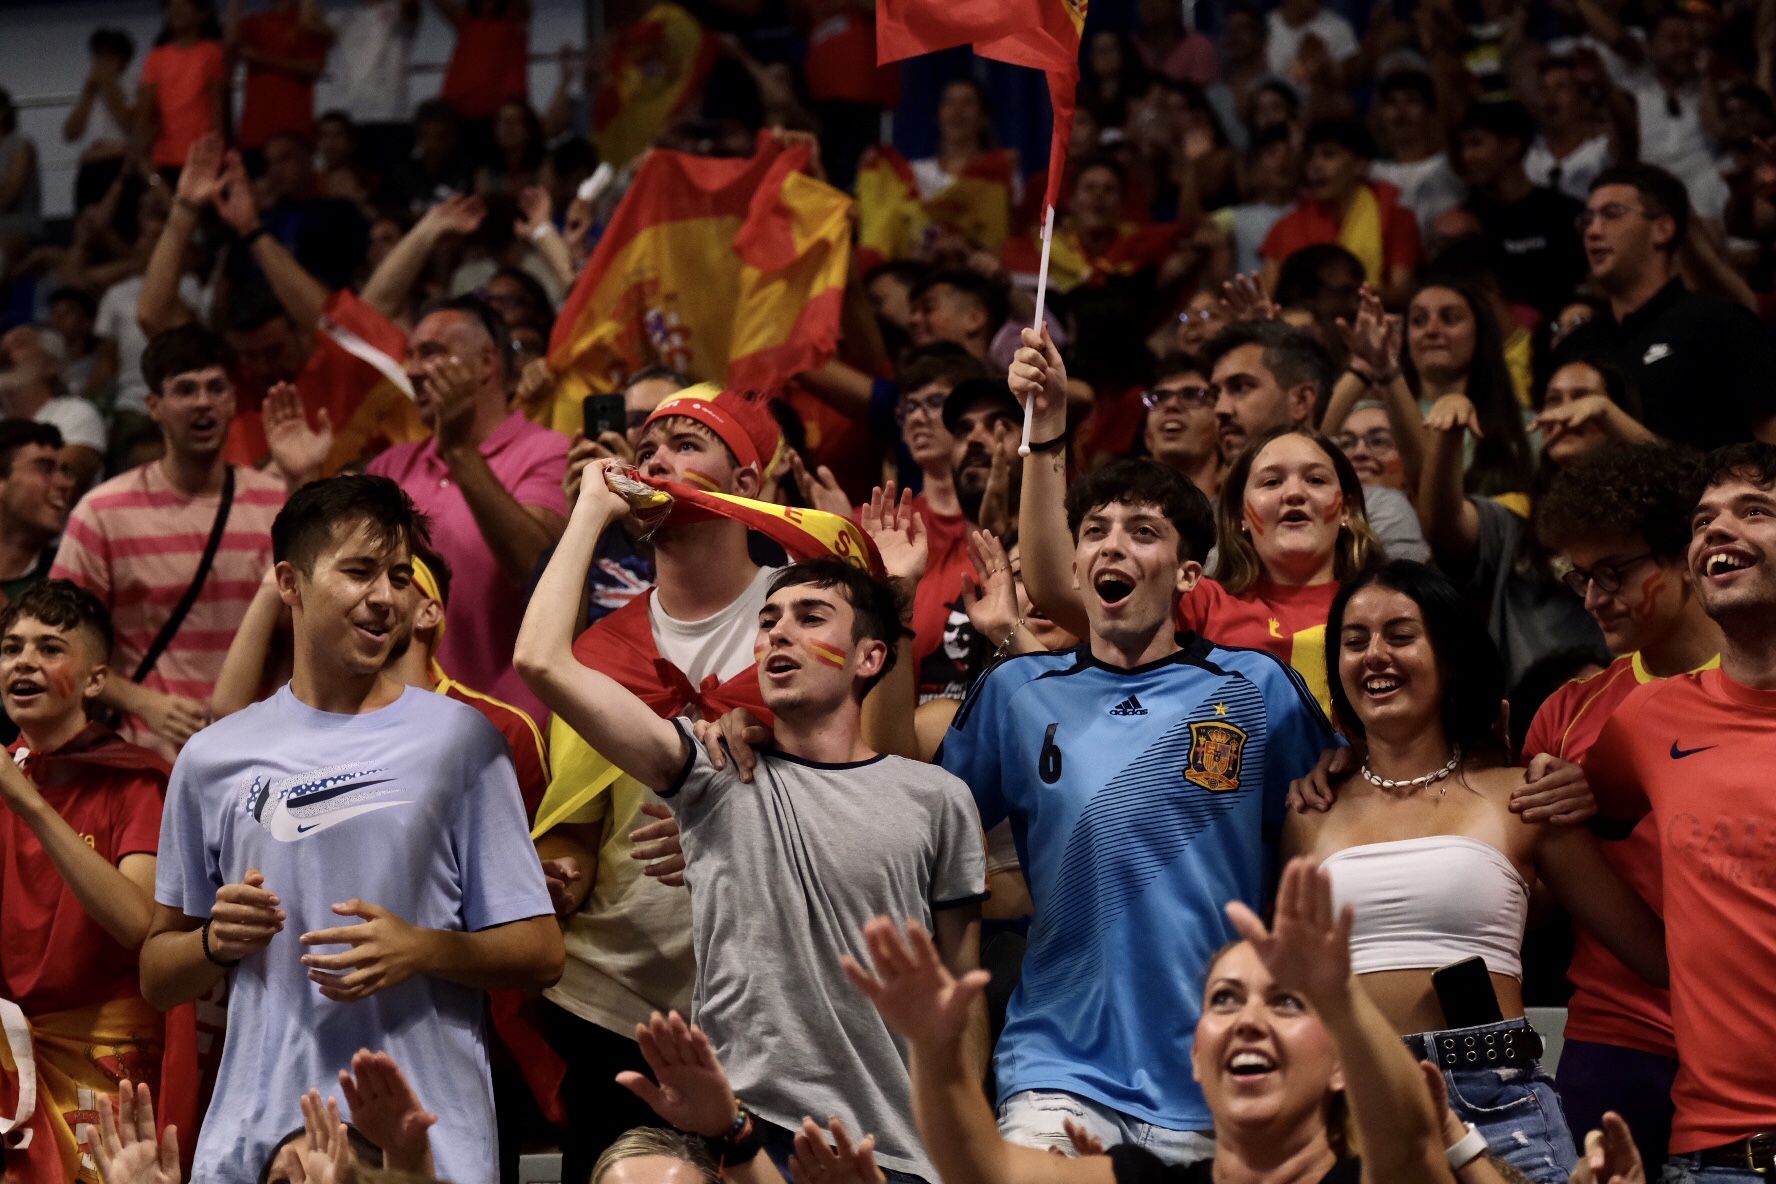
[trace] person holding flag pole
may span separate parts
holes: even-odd
[[[878,65],[967,43],[981,57],[1042,70],[1046,75],[1054,117],[1041,238],[1041,250],[1033,325],[1043,326],[1056,206],[1063,181],[1078,81],[1078,58],[1088,0],[1035,0],[1031,5],[990,2],[952,3],[941,0],[880,0],[877,6]],[[1019,454],[1027,457],[1031,451],[1032,412],[1026,403]]]

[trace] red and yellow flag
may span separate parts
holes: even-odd
[[[806,144],[786,145],[765,132],[751,160],[717,159],[657,149],[644,163],[553,326],[548,361],[559,378],[554,399],[536,418],[569,436],[580,429],[582,396],[616,390],[624,376],[648,364],[664,364],[733,389],[776,391],[794,375],[823,363],[837,347],[844,285],[850,258],[852,201],[843,193],[802,173],[812,152]]]
[[[628,26],[615,38],[605,82],[593,103],[593,138],[603,159],[619,167],[653,144],[702,88],[719,52],[715,41],[686,10],[668,1],[654,5],[640,20]]]
[[[685,483],[641,478],[649,484],[672,495],[674,501],[667,517],[675,524],[693,523],[718,518],[732,519],[775,540],[794,561],[835,555],[878,577],[885,575],[881,557],[873,541],[852,520],[834,513],[808,508],[792,507],[696,488]]]
[[[1045,71],[1054,115],[1046,204],[1057,205],[1067,152],[1078,77],[1078,58],[1088,0],[877,0],[878,59],[882,64],[967,43],[978,56]]]

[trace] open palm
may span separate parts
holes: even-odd
[[[973,970],[958,980],[944,965],[928,932],[918,922],[908,921],[904,935],[888,917],[877,917],[866,924],[864,934],[874,966],[873,975],[848,955],[842,959],[842,968],[855,986],[870,998],[885,1022],[914,1045],[938,1046],[960,1039],[967,1025],[970,1007],[991,978],[985,970]]]
[[[157,1140],[151,1094],[148,1086],[124,1080],[120,1085],[115,1108],[102,1100],[99,1108],[99,1130],[93,1149],[103,1179],[109,1184],[181,1184],[176,1127],[169,1125]]]
[[[675,1011],[666,1017],[655,1011],[648,1022],[637,1026],[636,1034],[639,1047],[658,1083],[632,1070],[618,1074],[617,1081],[649,1105],[663,1119],[677,1129],[714,1138],[726,1133],[737,1114],[737,1102],[728,1078],[705,1034]]]

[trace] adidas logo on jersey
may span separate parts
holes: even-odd
[[[1135,716],[1148,714],[1147,709],[1141,705],[1136,696],[1131,695],[1109,710],[1110,716]]]

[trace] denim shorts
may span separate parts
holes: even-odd
[[[1214,1141],[1212,1131],[1173,1130],[1123,1114],[1094,1100],[1062,1090],[1024,1090],[1007,1097],[997,1110],[1000,1134],[1011,1143],[1073,1155],[1073,1146],[1063,1124],[1069,1118],[1095,1135],[1107,1147],[1127,1144],[1145,1148],[1167,1163],[1185,1166],[1214,1157]]]
[[[1770,1178],[1747,1168],[1716,1166],[1700,1166],[1698,1154],[1672,1155],[1663,1167],[1662,1184],[1689,1184],[1693,1181],[1699,1184],[1762,1184]],[[1649,1166],[1648,1171],[1650,1177],[1653,1169]]]
[[[1576,1161],[1575,1146],[1553,1083],[1537,1063],[1503,1068],[1464,1068],[1443,1070],[1451,1110],[1464,1122],[1473,1124],[1486,1137],[1490,1153],[1515,1167],[1538,1184],[1566,1184]],[[1504,1031],[1531,1031],[1527,1019],[1515,1019],[1493,1024],[1422,1034],[1427,1043],[1441,1037],[1482,1037]]]

